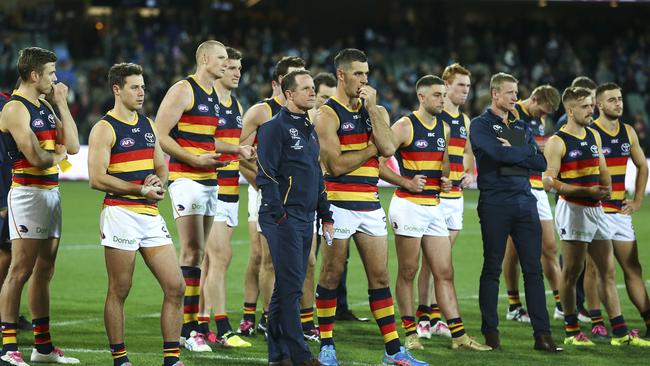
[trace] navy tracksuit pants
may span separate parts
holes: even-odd
[[[314,213],[297,213],[289,212],[288,219],[278,226],[268,213],[260,213],[259,221],[263,234],[267,240],[275,272],[275,284],[268,312],[268,344],[269,362],[275,362],[290,358],[294,364],[298,364],[313,357],[304,339],[300,319],[300,301],[313,235],[313,222],[307,222],[296,219],[295,217],[314,217]]]
[[[479,300],[482,317],[482,334],[497,333],[497,328],[499,323],[497,310],[499,283],[507,237],[511,235],[521,264],[524,281],[526,304],[535,336],[544,335],[550,335],[550,328],[549,319],[546,307],[544,286],[541,262],[541,227],[535,200],[527,201],[516,204],[491,204],[479,202],[478,211],[481,227],[483,243],[484,262],[480,279]]]

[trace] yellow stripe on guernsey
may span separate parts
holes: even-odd
[[[459,112],[453,116],[449,111],[444,110],[441,114],[437,115],[437,119],[447,123],[450,129],[449,134],[449,139],[447,149],[449,158],[450,168],[449,178],[452,184],[452,190],[449,192],[440,192],[440,198],[457,199],[463,197],[463,192],[460,186],[461,180],[464,170],[463,159],[467,142],[468,122],[469,118],[464,114]]]
[[[151,120],[137,113],[132,121],[122,121],[109,112],[100,122],[108,125],[114,133],[114,139],[107,171],[109,175],[134,184],[142,184],[147,175],[154,173],[154,160],[155,136]],[[139,214],[154,215],[160,214],[157,205],[147,201],[143,195],[120,195],[107,193],[104,199],[104,206],[116,206]]]
[[[421,192],[413,193],[401,187],[395,191],[395,196],[402,198],[419,205],[435,206],[439,204],[440,185],[442,174],[442,162],[446,146],[445,131],[444,123],[440,122],[434,117],[432,121],[423,122],[415,111],[406,117],[411,125],[412,135],[408,145],[399,147],[395,155],[401,175],[408,180],[417,175],[425,175],[425,186]]]

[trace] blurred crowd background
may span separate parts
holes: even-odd
[[[236,94],[244,108],[271,94],[270,82],[273,65],[284,55],[302,56],[312,72],[333,71],[333,56],[344,46],[366,50],[371,68],[370,84],[378,89],[381,102],[388,109],[393,121],[417,106],[413,86],[420,76],[431,73],[439,76],[446,65],[458,61],[472,71],[472,89],[465,111],[471,116],[479,114],[489,103],[489,78],[495,71],[509,72],[519,79],[520,96],[525,99],[535,86],[549,82],[561,91],[578,75],[587,75],[598,83],[614,81],[623,87],[625,106],[624,121],[635,126],[646,154],[650,154],[649,120],[650,100],[650,3],[602,1],[595,2],[547,1],[477,1],[375,0],[313,2],[292,0],[155,0],[79,1],[3,0],[0,11],[0,90],[10,91],[17,79],[15,63],[20,48],[36,45],[54,50],[59,58],[57,77],[71,88],[70,103],[84,143],[91,127],[112,105],[112,96],[106,81],[107,69],[116,62],[134,62],[144,65],[147,88],[146,114],[152,117],[170,84],[193,72],[195,46],[207,39],[216,39],[243,52],[243,76]],[[561,113],[550,117],[549,130]]]

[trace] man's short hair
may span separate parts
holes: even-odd
[[[602,94],[603,93],[610,90],[621,90],[620,86],[615,83],[611,82],[607,82],[600,85],[596,88],[596,99],[598,99]]]
[[[426,75],[422,77],[416,82],[416,92],[420,90],[422,88],[428,87],[436,85],[444,85],[444,80],[438,77],[439,76],[430,75]]]
[[[453,82],[456,75],[464,75],[471,76],[471,72],[467,69],[458,63],[455,63],[450,65],[445,68],[442,74],[442,78],[445,82],[449,83]]]
[[[38,47],[30,47],[20,50],[20,51],[17,63],[17,67],[20,78],[24,81],[28,81],[32,71],[36,71],[40,75],[42,75],[45,64],[52,62],[56,62],[57,58],[55,53],[51,51]]]
[[[506,82],[512,82],[518,84],[518,80],[513,76],[509,74],[501,72],[498,73],[493,75],[490,80],[490,90],[497,89],[495,90],[500,90],[501,85]]]
[[[585,88],[590,90],[594,90],[597,88],[597,84],[591,79],[589,77],[583,76],[579,76],[574,79],[571,84],[571,87],[580,87]]]
[[[110,69],[108,74],[108,78],[109,86],[112,90],[113,85],[117,85],[121,88],[123,88],[126,82],[126,77],[133,75],[143,75],[143,70],[141,66],[137,64],[131,63],[119,63],[113,65]]]
[[[297,85],[296,78],[299,75],[312,75],[308,70],[300,69],[298,70],[294,70],[284,76],[281,82],[281,88],[283,95],[289,90],[294,91]]]
[[[195,56],[197,63],[198,63],[202,55],[212,49],[216,47],[225,47],[221,42],[214,40],[207,40],[209,41],[205,41],[198,46],[196,51]]]
[[[591,97],[591,92],[589,89],[581,87],[570,87],[565,89],[562,95],[562,101],[566,109],[567,103],[578,101],[587,97]]]
[[[228,59],[233,60],[241,60],[242,58],[242,52],[234,48],[230,47],[226,47],[226,50]]]
[[[335,56],[334,60],[335,68],[338,69],[345,69],[349,67],[351,63],[356,61],[359,62],[367,62],[367,58],[366,54],[362,51],[358,49],[352,48],[347,48],[342,50]]]
[[[550,85],[546,84],[537,87],[532,91],[531,96],[537,100],[539,104],[547,104],[551,107],[554,112],[558,110],[561,99],[560,93],[557,89]]]
[[[276,64],[273,71],[273,80],[280,83],[280,77],[284,77],[288,72],[289,67],[298,68],[304,68],[306,64],[302,58],[295,56],[286,56],[279,60]]]
[[[330,73],[323,72],[316,75],[313,80],[315,86],[315,90],[318,94],[319,88],[322,85],[329,87],[336,87],[337,85],[337,81],[335,77]]]

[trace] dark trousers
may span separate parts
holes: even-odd
[[[305,278],[308,259],[311,247],[313,231],[313,222],[306,222],[295,219],[290,215],[286,221],[278,226],[268,214],[260,213],[259,221],[263,234],[268,242],[276,277],[274,288],[268,311],[268,356],[270,362],[275,362],[290,358],[295,365],[311,358],[311,353],[304,340],[300,318],[300,299]],[[301,217],[309,217],[307,212]]]
[[[541,228],[535,200],[514,205],[498,205],[479,203],[478,212],[480,220],[483,243],[484,259],[480,281],[479,300],[482,317],[482,334],[496,333],[499,321],[497,311],[499,284],[507,237],[511,235],[519,258],[523,273],[526,302],[535,336],[550,334],[550,325],[545,300],[545,293],[541,262]]]

